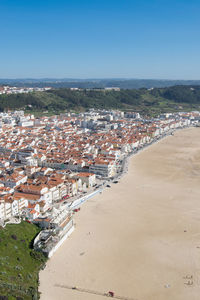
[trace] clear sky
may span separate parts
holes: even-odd
[[[200,79],[200,0],[60,0],[0,0],[0,78],[23,78],[27,77],[42,78],[46,77],[67,78],[146,78],[169,79]]]

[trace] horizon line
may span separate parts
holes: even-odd
[[[99,80],[114,80],[114,81],[118,80],[122,80],[126,81],[131,80],[148,80],[165,81],[200,81],[200,79],[172,79],[166,78],[162,79],[154,78],[142,78],[124,77],[106,77],[82,78],[59,77],[22,77],[16,78],[14,77],[10,78],[6,78],[0,77],[0,79],[1,81],[6,80],[66,80],[71,81],[78,80],[82,81]]]

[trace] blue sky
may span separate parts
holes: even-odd
[[[147,78],[170,79],[200,79],[200,0],[194,0],[113,0],[39,0],[0,0],[0,78],[23,78],[27,77],[42,78],[46,77],[71,78]]]

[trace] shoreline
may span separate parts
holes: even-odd
[[[125,228],[125,232],[122,229],[124,228],[119,228],[118,224],[112,223],[116,221],[112,219],[116,217],[116,215],[121,218],[122,218],[125,212],[122,212],[123,205],[122,204],[126,205],[126,201],[123,199],[117,199],[118,195],[123,195],[127,193],[125,189],[125,185],[127,185],[130,191],[130,177],[133,177],[136,183],[138,180],[143,183],[143,187],[142,196],[139,192],[138,194],[137,185],[134,190],[135,190],[136,196],[141,196],[142,202],[146,204],[146,203],[142,197],[146,197],[145,193],[146,193],[145,189],[149,189],[147,182],[152,190],[154,183],[148,174],[148,179],[145,183],[145,179],[139,180],[140,175],[135,168],[136,167],[132,168],[134,162],[140,161],[142,160],[137,158],[143,156],[148,156],[149,152],[151,153],[155,147],[160,148],[164,142],[165,143],[166,139],[162,139],[158,141],[161,143],[153,143],[152,146],[141,150],[149,150],[147,151],[139,151],[139,156],[134,154],[128,157],[128,163],[129,169],[127,174],[119,175],[121,176],[120,181],[117,185],[112,185],[112,189],[105,189],[102,195],[100,195],[86,202],[81,211],[80,216],[77,217],[77,229],[70,238],[70,242],[64,244],[55,255],[47,264],[47,269],[41,272],[40,276],[41,280],[41,288],[42,294],[41,299],[54,299],[44,286],[49,287],[53,294],[53,291],[59,294],[60,299],[64,299],[68,296],[71,299],[97,299],[97,296],[84,295],[82,294],[80,295],[54,286],[57,282],[52,283],[54,279],[53,272],[57,272],[56,278],[60,278],[61,284],[70,284],[65,282],[64,277],[70,281],[76,281],[71,283],[72,285],[77,283],[80,286],[84,288],[88,288],[92,285],[97,290],[104,290],[104,286],[106,286],[109,282],[110,284],[107,289],[114,287],[118,295],[132,296],[144,299],[156,299],[154,298],[149,298],[141,297],[139,289],[137,287],[135,292],[129,287],[130,283],[127,287],[127,282],[120,283],[118,278],[113,279],[113,283],[108,274],[113,274],[113,268],[116,269],[112,262],[112,256],[111,254],[114,250],[114,255],[121,258],[126,260],[123,254],[123,251],[127,252],[127,246],[123,247],[122,253],[116,253],[116,247],[113,248],[113,242],[115,245],[117,237],[113,237],[113,232],[115,232],[117,228],[121,235],[122,234],[122,241],[127,228]],[[144,231],[140,228],[143,227],[138,221],[142,219],[137,220],[137,214],[135,220],[130,219],[129,210],[133,213],[138,210],[138,215],[143,215],[146,210],[144,206],[144,211],[142,210],[140,201],[136,199],[134,204],[130,202],[130,209],[126,210],[126,215],[127,220],[123,221],[129,226],[134,224],[135,227],[140,227],[133,231],[131,235],[139,238],[138,234],[142,236],[144,235]],[[102,239],[102,229],[105,236],[105,243],[109,253],[105,254],[102,251],[102,246],[99,240],[100,236]],[[104,268],[108,269],[106,274],[104,270],[102,274],[102,268],[96,260],[94,260],[95,254],[94,248],[100,255],[100,260],[104,267]],[[72,270],[72,274],[67,273],[63,273],[63,269],[59,271],[59,266],[61,262],[67,267]],[[94,276],[95,271],[92,266],[89,265],[92,263],[99,267],[100,272],[102,276],[99,277],[98,271],[97,274],[98,281]],[[84,254],[76,256],[74,253],[79,252],[83,253],[81,249],[77,249],[82,247],[88,249]],[[140,250],[143,259],[149,257],[144,254],[144,249],[142,246]],[[129,277],[133,277],[136,282],[138,281],[137,277],[128,270]],[[95,230],[95,235],[98,236],[94,238],[92,233],[88,235],[88,228],[91,228],[92,232]],[[196,132],[199,130],[194,128],[186,129],[185,128],[184,132],[191,131]],[[89,274],[88,280],[84,280],[81,274],[84,274]],[[80,268],[80,274],[73,270],[75,266],[79,266],[78,269]],[[145,244],[149,241],[149,237],[147,235],[143,242]],[[132,248],[133,253],[138,259],[139,253],[134,253],[136,250]],[[146,294],[152,289],[152,286],[148,286]],[[102,259],[106,254],[106,259],[107,265],[105,263]],[[84,258],[86,252],[89,252],[89,257]],[[131,200],[131,193],[129,192],[126,197],[129,197]],[[121,263],[116,260],[116,264],[119,264],[123,270]],[[94,245],[91,237],[95,239],[96,244]],[[164,287],[165,291],[172,290],[172,289]],[[116,206],[113,201],[117,201],[119,207]],[[173,299],[187,299],[185,298],[179,298],[175,296]],[[103,277],[107,277],[107,282],[104,282]],[[105,224],[102,224],[102,218],[105,219]],[[163,296],[157,299],[168,299]],[[145,213],[146,220],[150,217]],[[152,199],[152,205],[155,205],[153,197]],[[118,239],[117,245],[121,249]],[[136,249],[139,247],[140,243],[136,245]],[[109,232],[112,232],[112,236],[109,236]],[[137,286],[141,286],[141,282],[139,282]],[[50,282],[53,286],[51,288],[49,286]],[[112,212],[110,215],[110,208],[112,208]],[[106,227],[108,232],[104,232]],[[123,286],[126,286],[126,290],[124,290]],[[93,229],[94,224],[97,228]],[[180,132],[180,136],[183,130],[177,132]],[[145,274],[146,273],[151,272],[146,270]],[[87,264],[88,270],[85,269]],[[133,269],[135,269],[137,265],[137,262],[136,265]],[[166,282],[165,285],[170,284]],[[161,180],[158,178],[158,182]],[[110,217],[107,219],[107,215]],[[89,217],[92,220],[88,220]],[[74,260],[74,254],[76,259]],[[109,266],[111,263],[111,269]],[[198,299],[197,297],[192,299]],[[93,218],[96,216],[97,219]],[[176,186],[175,190],[178,188]],[[113,220],[111,222],[110,218]],[[66,249],[64,252],[64,247]],[[65,260],[63,262],[64,256]],[[52,271],[55,269],[57,271]],[[43,276],[44,272],[46,274]],[[122,278],[120,275],[118,277]],[[128,284],[130,282],[128,279]],[[164,285],[163,282],[162,289]],[[176,131],[175,135],[177,135]],[[111,262],[109,260],[110,257]],[[68,260],[72,259],[72,261]],[[125,274],[128,272],[124,272]],[[116,286],[116,282],[118,283]],[[99,226],[98,221],[100,224]],[[104,248],[105,251],[105,245]]]

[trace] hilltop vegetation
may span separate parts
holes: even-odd
[[[47,111],[51,113],[59,113],[67,110],[76,111],[84,111],[90,108],[103,109],[119,109],[127,111],[132,110],[148,115],[184,110],[199,109],[200,101],[200,86],[173,86],[175,87],[157,88],[149,90],[145,89],[137,89],[116,91],[94,90],[79,90],[73,91],[69,89],[55,89],[44,92],[34,92],[27,94],[0,95],[0,111],[11,109],[24,109],[27,111],[32,112]]]
[[[36,300],[39,299],[38,290],[38,273],[40,269],[45,263],[46,259],[42,253],[37,252],[32,249],[33,240],[38,233],[40,229],[34,225],[30,224],[26,222],[22,222],[21,224],[17,225],[7,225],[5,229],[0,229],[0,299],[17,300],[27,300],[32,299]]]

